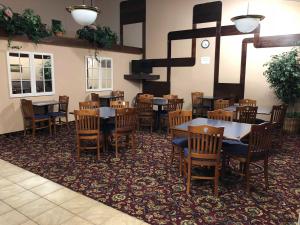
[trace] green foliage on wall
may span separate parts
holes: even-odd
[[[46,27],[46,25],[42,23],[40,16],[35,14],[32,9],[25,9],[22,14],[14,13],[10,8],[0,4],[0,27],[8,34],[9,40],[9,47],[11,39],[15,35],[22,35],[24,34],[31,40],[35,43],[38,43],[41,39],[51,35],[51,34]]]
[[[118,38],[116,33],[112,32],[109,27],[103,27],[91,25],[90,26],[86,26],[81,29],[78,30],[77,33],[79,39],[82,39],[87,40],[91,43],[95,44],[97,47],[101,48],[105,47],[108,48],[117,43]]]

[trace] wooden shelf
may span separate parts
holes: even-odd
[[[129,80],[135,81],[150,80],[158,80],[160,77],[160,75],[143,74],[142,74],[133,74],[129,75],[124,75],[124,79]]]
[[[93,49],[94,45],[85,40],[82,40],[77,38],[65,37],[61,37],[52,36],[43,39],[37,44],[53,45],[58,46],[71,47],[78,48]],[[102,48],[101,50],[117,52],[123,53],[136,54],[142,54],[144,49],[140,48],[127,46],[115,45],[110,48]],[[14,41],[21,42],[33,42],[24,35],[20,35],[22,36],[14,36],[12,40],[14,43]],[[8,37],[6,33],[2,30],[0,30],[0,39],[7,39]]]

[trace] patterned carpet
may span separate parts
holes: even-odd
[[[192,182],[191,196],[186,195],[184,179],[178,176],[178,161],[170,167],[170,156],[171,148],[170,141],[160,134],[139,133],[137,137],[139,145],[135,153],[127,150],[121,150],[121,159],[116,159],[113,151],[101,153],[101,161],[97,161],[92,153],[83,155],[80,161],[76,160],[74,128],[68,132],[60,127],[56,137],[50,137],[47,132],[38,132],[35,140],[28,134],[25,138],[21,132],[12,134],[0,135],[0,158],[32,172],[40,175],[99,201],[152,224],[280,224],[284,225],[296,224],[297,218],[296,210],[300,208],[300,137],[289,137],[282,152],[278,153],[271,157],[269,173],[270,181],[270,187],[268,191],[264,190],[262,177],[253,180],[255,189],[250,196],[245,195],[243,183],[231,178],[219,183],[220,197],[216,198],[212,196],[212,181],[202,181]]]

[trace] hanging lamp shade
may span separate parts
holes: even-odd
[[[237,29],[238,30],[243,33],[249,33],[253,31],[259,26],[259,22],[265,18],[264,16],[260,15],[240,15],[242,16],[237,16],[232,18],[231,20],[235,25]]]
[[[70,12],[74,20],[79,24],[83,26],[92,25],[90,24],[94,23],[97,18],[98,13],[99,15],[99,10],[97,7],[84,5],[78,5],[76,6],[71,6],[66,8],[67,11]]]

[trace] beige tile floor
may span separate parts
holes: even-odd
[[[100,224],[107,225],[146,225],[147,223],[130,216],[71,190],[44,178],[25,170],[0,159],[0,225],[88,225],[96,225]]]

